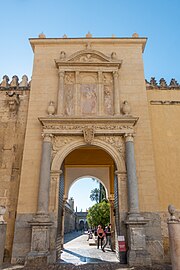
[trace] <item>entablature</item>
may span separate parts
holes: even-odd
[[[83,135],[84,131],[86,128],[91,129],[93,129],[94,134],[97,135],[120,135],[128,133],[134,133],[134,127],[138,121],[138,117],[131,117],[133,116],[116,118],[115,117],[87,118],[63,118],[56,116],[52,117],[42,117],[38,118],[43,128],[43,132],[46,133],[56,135]]]

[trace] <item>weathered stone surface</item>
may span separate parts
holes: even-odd
[[[6,230],[7,224],[3,223],[0,223],[0,267],[2,266],[3,262],[4,254],[5,246],[6,234]]]

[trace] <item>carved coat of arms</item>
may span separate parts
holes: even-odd
[[[94,128],[92,127],[85,127],[83,130],[84,137],[84,141],[88,144],[91,144],[94,138]]]

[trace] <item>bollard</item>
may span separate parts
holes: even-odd
[[[3,218],[3,216],[5,213],[6,209],[5,207],[0,205],[0,267],[1,267],[3,263],[4,251],[5,246],[6,234],[6,229],[7,225]]]
[[[174,206],[170,205],[168,207],[169,214],[170,212],[170,217],[168,220],[169,241],[170,243],[170,251],[172,267],[173,270],[180,270],[180,219],[176,219],[175,215],[174,217],[175,211],[175,210]]]

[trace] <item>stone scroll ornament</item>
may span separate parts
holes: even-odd
[[[94,138],[94,128],[92,127],[86,127],[83,129],[84,139],[85,143],[90,144],[91,144]]]

